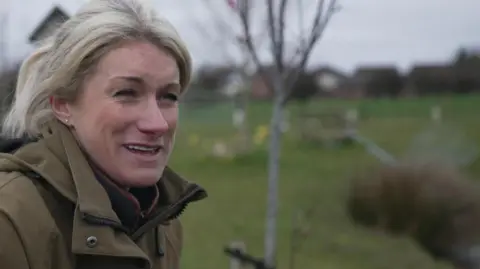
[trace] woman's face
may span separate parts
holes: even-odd
[[[177,100],[181,91],[179,71],[175,59],[165,51],[148,42],[130,41],[111,51],[100,60],[93,74],[89,75],[84,82],[83,91],[74,103],[69,103],[59,100],[52,101],[52,106],[57,115],[61,120],[67,119],[81,145],[100,168],[119,184],[126,187],[137,187],[153,185],[158,181],[167,163],[174,144],[178,115],[178,104]]]

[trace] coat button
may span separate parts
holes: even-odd
[[[91,248],[92,248],[96,246],[98,242],[98,239],[94,236],[89,236],[86,240],[86,245]]]

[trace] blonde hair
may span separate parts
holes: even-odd
[[[43,124],[54,118],[53,112],[49,103],[49,96],[55,96],[71,100],[75,100],[81,88],[82,81],[95,67],[100,58],[124,40],[146,40],[170,52],[177,62],[180,73],[180,80],[183,92],[187,87],[191,78],[191,57],[183,41],[173,26],[165,19],[159,16],[152,7],[139,0],[92,0],[86,4],[72,17],[60,26],[53,35],[45,40],[22,64],[20,68],[13,102],[3,121],[2,135],[11,138],[17,138],[38,135]]]

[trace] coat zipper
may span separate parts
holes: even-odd
[[[139,238],[146,232],[166,220],[172,220],[178,218],[184,211],[189,203],[206,197],[206,193],[199,185],[195,185],[193,189],[189,191],[184,195],[176,202],[172,204],[167,208],[163,210],[150,220],[133,232],[127,228],[119,222],[111,219],[94,216],[87,213],[83,213],[82,218],[87,222],[93,224],[105,226],[109,226],[113,228],[121,231],[131,236],[131,238],[135,241]]]
[[[149,230],[154,228],[164,221],[168,220],[172,220],[178,218],[184,211],[189,203],[198,200],[205,198],[207,194],[200,186],[194,185],[193,189],[189,191],[181,198],[176,202],[170,205],[169,207],[162,211],[136,230],[131,236],[132,240],[136,241],[138,239],[145,233]]]

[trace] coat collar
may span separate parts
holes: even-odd
[[[76,253],[86,253],[93,254],[91,249],[85,246],[85,239],[87,235],[95,234],[101,237],[104,242],[116,237],[111,225],[107,227],[100,225],[89,225],[86,216],[107,221],[104,223],[114,223],[121,224],[119,217],[112,208],[112,202],[104,187],[97,179],[95,174],[71,131],[63,124],[55,120],[47,125],[42,131],[42,136],[38,141],[30,143],[22,147],[13,154],[1,154],[0,163],[0,171],[33,171],[42,177],[62,195],[76,205],[72,241],[72,250]],[[177,205],[179,200],[186,203],[206,198],[206,192],[200,186],[186,181],[167,167],[157,185],[163,205]],[[188,201],[181,198],[192,189],[196,190],[195,196],[189,197]],[[133,241],[126,234],[114,240]],[[148,223],[148,228],[156,226],[160,223]],[[157,211],[163,210],[169,206],[160,206]],[[146,227],[142,227],[142,232],[147,231]],[[123,250],[133,251],[133,249],[128,248]],[[99,229],[104,231],[99,234]],[[112,248],[118,247],[114,244]]]
[[[19,149],[15,154],[17,162],[23,163],[24,169],[30,169],[42,176],[64,196],[76,204],[81,212],[93,215],[106,217],[114,220],[118,220],[116,215],[111,206],[111,202],[107,193],[101,183],[99,183],[93,170],[71,131],[64,125],[56,120],[54,120],[47,125],[42,131],[42,138]],[[170,167],[166,167],[162,176],[157,185],[161,193],[161,201],[168,203],[173,203],[181,197],[187,190],[196,185],[184,179],[173,171]],[[202,195],[197,198],[202,199],[206,196],[206,192],[201,188]]]

